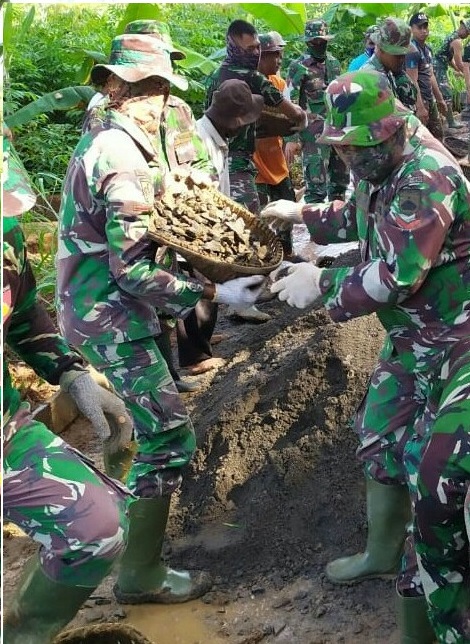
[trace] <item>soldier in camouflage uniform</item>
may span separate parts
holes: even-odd
[[[114,387],[122,396],[133,419],[137,449],[127,480],[128,487],[139,498],[130,508],[129,541],[114,592],[121,603],[161,602],[166,603],[187,601],[204,593],[212,585],[207,574],[176,571],[163,565],[160,558],[172,494],[180,486],[182,469],[192,457],[196,444],[193,427],[154,339],[160,332],[156,309],[175,317],[186,316],[202,298],[225,304],[251,304],[256,300],[262,280],[260,276],[235,279],[222,284],[204,283],[171,270],[164,255],[155,260],[158,247],[147,235],[154,202],[163,192],[167,179],[167,166],[160,133],[160,124],[171,83],[182,89],[187,87],[186,80],[172,72],[170,54],[159,46],[159,40],[146,34],[125,34],[113,39],[110,64],[94,66],[91,80],[101,85],[107,98],[90,116],[88,128],[79,140],[65,177],[59,221],[58,278],[58,320],[65,336]]]
[[[405,58],[407,53],[416,49],[411,43],[411,29],[403,20],[396,18],[387,18],[371,36],[376,46],[373,56],[360,69],[382,72],[386,75],[393,93],[402,103],[406,107],[414,112],[416,110],[417,90],[414,83],[405,71]]]
[[[180,378],[179,374],[173,362],[170,338],[172,330],[176,325],[179,365],[184,368],[188,368],[190,373],[203,373],[214,368],[221,359],[213,358],[211,339],[217,320],[218,305],[207,300],[200,300],[185,319],[176,320],[170,316],[161,314],[160,321],[162,332],[157,341],[159,348],[166,360],[177,388],[181,392],[194,391],[199,385]],[[160,126],[162,145],[169,170],[173,172],[183,170],[198,170],[207,174],[208,180],[217,178],[217,173],[211,161],[204,143],[198,134],[194,117],[190,106],[182,99],[170,94],[165,104]],[[153,20],[138,20],[130,23],[125,27],[125,33],[150,34],[161,42],[163,48],[169,52],[172,61],[184,59],[186,55],[174,47],[167,24]],[[190,275],[195,274],[189,266]]]
[[[467,65],[463,63],[463,40],[467,38],[470,34],[470,19],[461,20],[458,29],[445,38],[443,43],[436,53],[434,60],[434,69],[437,82],[441,92],[447,105],[447,121],[449,127],[455,129],[462,128],[464,124],[456,122],[455,120],[452,108],[453,99],[448,77],[448,69],[450,65],[456,71],[464,75],[467,93],[467,101],[470,105],[470,72]]]
[[[39,553],[30,560],[5,616],[2,642],[6,644],[47,643],[66,625],[110,570],[115,560],[124,551],[127,529],[127,504],[131,497],[124,488],[98,471],[92,462],[70,446],[33,417],[28,403],[21,401],[19,390],[12,384],[7,362],[4,356],[3,387],[3,518],[16,524],[40,545]],[[37,300],[35,280],[27,257],[24,237],[16,218],[3,219],[3,288],[2,299],[3,337],[7,344],[43,378],[70,394],[81,411],[90,419],[101,438],[105,438],[110,429],[105,413],[118,441],[124,445],[131,439],[132,425],[122,401],[94,383],[81,356],[72,350],[56,332],[50,317]],[[34,206],[35,198],[24,169],[8,140],[4,139],[7,156],[4,166],[3,215],[19,215]]]
[[[344,164],[330,147],[318,144],[318,136],[322,128],[322,120],[325,114],[324,93],[328,83],[340,74],[340,63],[327,50],[328,43],[334,36],[329,34],[326,22],[318,19],[306,22],[304,39],[308,48],[300,58],[291,62],[287,75],[287,89],[290,93],[290,99],[307,111],[310,125],[293,140],[286,144],[286,159],[291,162],[295,154],[301,150],[303,174],[306,189],[304,198],[307,203],[322,202],[327,196],[329,200],[343,199],[350,178]]]
[[[231,23],[228,29],[226,38],[227,54],[225,59],[219,69],[209,77],[205,108],[208,109],[212,102],[213,92],[218,89],[221,83],[229,79],[237,79],[245,81],[250,87],[253,93],[262,95],[267,106],[277,107],[279,111],[297,122],[300,129],[306,125],[306,116],[303,110],[286,99],[280,91],[262,74],[257,70],[260,54],[260,44],[256,30],[253,26],[242,20],[236,20]],[[254,214],[259,213],[260,205],[255,180],[257,171],[253,161],[253,154],[255,150],[255,124],[249,124],[229,141],[229,169],[231,198],[244,206]]]
[[[413,503],[415,545],[420,574],[409,556],[405,558],[397,586],[402,610],[403,640],[430,644],[436,635],[440,642],[468,642],[470,638],[469,542],[465,530],[465,499],[470,482],[470,341],[470,187],[454,157],[412,115],[396,105],[384,74],[360,71],[339,77],[327,89],[328,114],[321,141],[334,146],[358,178],[355,192],[347,203],[313,207],[280,200],[267,206],[261,217],[294,223],[305,222],[313,240],[321,244],[359,240],[362,260],[358,266],[321,269],[309,263],[293,265],[288,276],[274,283],[271,289],[292,306],[303,308],[320,298],[333,320],[340,322],[375,312],[388,333],[366,395],[357,412],[354,426],[360,437],[359,458],[363,461],[367,480],[369,531],[366,552],[329,563],[326,574],[333,582],[344,583],[393,572],[400,558],[408,518],[409,492]],[[435,636],[427,622],[425,596]]]

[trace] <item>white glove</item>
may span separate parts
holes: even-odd
[[[197,185],[202,188],[207,187],[217,187],[218,183],[217,181],[213,181],[211,177],[208,173],[198,169],[194,169],[190,168],[189,171],[189,176],[195,185]]]
[[[282,261],[279,267],[273,271],[269,275],[270,282],[274,282],[283,277],[287,275],[290,268],[296,264],[288,261]]]
[[[320,283],[320,278],[322,270],[313,264],[308,262],[293,264],[288,270],[288,275],[271,284],[271,293],[278,293],[279,300],[286,301],[289,306],[302,309],[312,304],[321,296]]]
[[[72,370],[62,373],[59,382],[61,390],[69,394],[76,404],[78,409],[91,423],[96,433],[102,441],[111,437],[120,448],[126,447],[131,442],[133,427],[132,421],[126,410],[124,403],[117,395],[97,384],[88,372]]]
[[[255,303],[262,290],[262,285],[266,278],[262,275],[252,275],[252,276],[237,278],[226,282],[222,284],[215,284],[215,297],[212,301],[223,304],[228,304],[233,306],[240,305],[251,305]]]
[[[267,224],[272,224],[276,230],[285,230],[291,227],[292,224],[303,223],[302,212],[303,204],[297,202],[281,199],[270,203],[260,212],[260,217],[265,220]]]

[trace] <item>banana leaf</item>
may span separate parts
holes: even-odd
[[[92,87],[86,86],[76,86],[74,87],[69,87],[46,94],[21,108],[5,119],[6,124],[11,128],[28,123],[36,117],[41,114],[57,110],[67,110],[78,106],[83,103],[85,107],[96,92]]]
[[[236,5],[256,18],[262,19],[270,28],[279,32],[280,34],[285,36],[303,33],[305,21],[298,12],[277,4],[267,3],[241,3]]]

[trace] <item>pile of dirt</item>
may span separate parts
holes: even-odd
[[[184,395],[197,433],[198,449],[172,506],[166,552],[173,565],[210,570],[216,580],[212,591],[194,607],[202,606],[207,642],[237,644],[263,643],[316,644],[333,642],[390,643],[397,642],[392,581],[368,581],[356,586],[333,586],[324,576],[325,563],[341,554],[355,552],[365,544],[366,530],[363,476],[354,454],[357,442],[349,424],[365,390],[384,335],[374,315],[335,325],[323,309],[313,308],[304,313],[273,300],[261,307],[272,315],[272,320],[259,326],[233,320],[221,309],[216,331],[230,336],[213,351],[227,361],[224,366],[199,378],[200,391]],[[145,629],[131,608],[118,606],[112,597],[112,578],[106,581],[75,619],[72,625],[126,618],[149,636],[156,632]],[[30,541],[13,533],[4,543],[4,588],[7,601],[16,583],[26,555],[32,551]],[[87,424],[80,420],[63,435],[65,439],[100,462],[100,447]],[[188,634],[173,641],[189,644],[202,640]],[[139,607],[147,615],[155,615],[156,607]]]

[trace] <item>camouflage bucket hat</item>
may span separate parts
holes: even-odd
[[[393,55],[403,55],[414,50],[413,46],[410,44],[411,40],[411,28],[401,19],[389,17],[385,19],[383,23],[378,28],[376,32],[371,35],[371,40],[384,52]]]
[[[173,60],[181,60],[186,58],[186,55],[181,51],[174,48],[168,25],[164,23],[154,20],[137,20],[127,24],[124,31],[127,34],[146,34],[151,35],[161,42],[161,47],[170,53],[170,58]]]
[[[398,110],[395,104],[395,99],[385,75],[374,71],[358,71],[342,75],[330,83],[325,92],[325,101],[327,108],[327,113],[323,130],[318,140],[319,143],[335,145],[374,146],[384,141],[394,134],[403,123],[408,112]]]
[[[36,204],[36,195],[32,189],[30,179],[27,172],[14,148],[6,136],[3,139],[3,187],[2,185],[3,216],[12,217],[21,215],[31,209]]]
[[[282,51],[286,44],[287,44],[279,33],[275,31],[271,31],[263,34],[259,34],[259,39],[261,48],[261,52],[277,52]]]
[[[334,35],[328,34],[329,31],[327,23],[324,20],[319,19],[315,20],[307,21],[305,27],[305,32],[303,40],[306,42],[316,38],[320,38],[326,40],[330,40],[334,38]]]
[[[153,36],[148,34],[124,34],[113,39],[111,49],[109,64],[99,64],[94,66],[91,72],[91,78],[92,82],[99,85],[104,83],[111,72],[127,82],[137,82],[153,76],[164,78],[181,90],[186,90],[188,86],[187,80],[183,77],[174,73],[172,69],[170,54],[162,48],[161,42]]]
[[[466,18],[468,19],[464,19],[460,20],[460,24],[463,24],[469,33],[470,31],[470,18]]]

